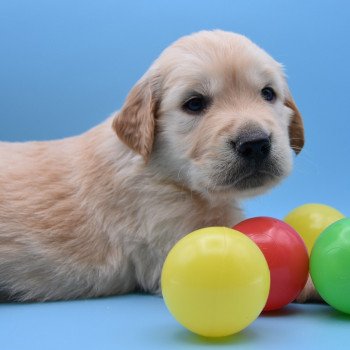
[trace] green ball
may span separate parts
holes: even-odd
[[[344,218],[332,224],[323,231],[316,241],[311,253],[310,264],[310,273],[315,286],[318,292],[327,303],[336,309],[345,313],[350,314],[350,228],[350,218]]]

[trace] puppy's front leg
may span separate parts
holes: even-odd
[[[307,282],[303,290],[297,298],[296,301],[298,303],[306,303],[310,302],[321,303],[325,303],[324,301],[315,288],[311,278],[309,274],[309,276]]]

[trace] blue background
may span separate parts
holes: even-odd
[[[97,124],[121,106],[129,90],[163,49],[180,36],[203,29],[221,29],[239,32],[248,36],[286,66],[290,87],[304,119],[306,131],[306,147],[296,159],[294,172],[284,183],[270,193],[246,203],[247,216],[268,215],[282,218],[291,208],[307,202],[319,202],[334,206],[345,214],[350,216],[350,182],[349,177],[350,143],[349,139],[350,125],[349,104],[350,96],[350,3],[346,1],[260,0],[235,1],[231,0],[190,0],[116,1],[62,0],[58,1],[40,0],[1,0],[0,5],[0,140],[15,141],[52,139],[78,134]],[[100,348],[117,348],[121,339],[132,344],[139,335],[142,339],[145,324],[152,328],[166,324],[177,332],[176,323],[169,320],[161,300],[150,297],[135,296],[135,300],[126,297],[96,301],[14,306],[3,305],[0,309],[0,332],[9,336],[5,340],[6,349],[24,349],[25,342],[39,348],[33,337],[36,333],[49,350],[50,341],[53,348],[69,344],[77,348],[85,342],[96,345],[89,337],[104,345]],[[286,324],[269,318],[259,319],[262,329],[280,327],[276,348],[282,349],[281,344],[293,344],[310,333],[319,338],[318,329],[336,329],[341,333],[350,324],[328,315],[327,322],[320,321],[319,314],[324,314],[324,309],[316,309],[315,313],[288,313]],[[197,347],[202,344],[185,337],[179,330],[181,336],[175,337],[165,332],[160,343],[163,349],[166,343]],[[273,337],[252,337],[252,344],[244,338],[245,347],[263,345],[273,348]],[[141,348],[155,349],[156,345],[148,335]],[[330,339],[340,344],[346,344],[340,333]],[[84,322],[79,324],[81,317],[95,319],[95,323]],[[290,324],[295,324],[294,333],[289,331]],[[106,337],[104,332],[116,335],[112,338]],[[133,329],[129,320],[137,320]],[[112,314],[107,310],[117,308]]]

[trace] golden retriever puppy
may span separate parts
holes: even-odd
[[[293,152],[299,153],[304,143],[302,120],[289,91],[281,65],[244,36],[221,31],[204,31],[180,39],[164,51],[130,92],[121,110],[101,124],[79,136],[56,141],[16,143],[0,143],[0,290],[3,296],[18,300],[53,300],[102,296],[141,290],[152,293],[159,293],[161,268],[169,249],[182,237],[192,231],[207,226],[231,226],[243,218],[239,203],[242,199],[260,194],[272,188],[288,175],[292,168]]]

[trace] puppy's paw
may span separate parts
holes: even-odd
[[[324,301],[317,291],[316,290],[314,286],[310,276],[309,276],[306,284],[303,290],[299,295],[295,301],[295,302],[300,303],[306,303],[310,302],[319,303],[324,303]]]

